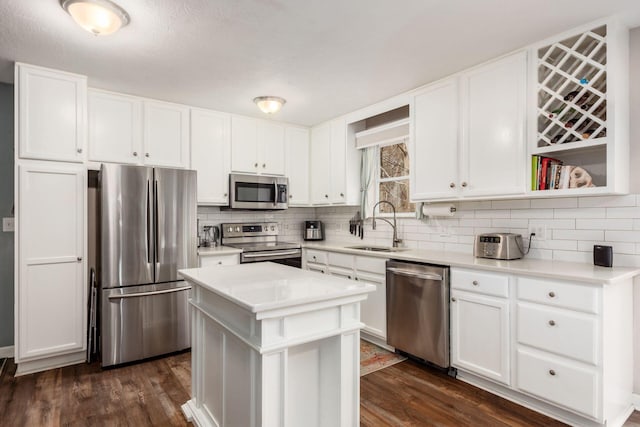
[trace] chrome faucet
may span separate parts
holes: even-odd
[[[387,203],[391,206],[393,213],[393,224],[385,218],[377,218],[386,222],[393,228],[393,243],[392,245],[394,248],[399,246],[397,245],[403,241],[397,237],[396,209],[394,205],[390,202],[386,200],[382,200],[378,202],[373,206],[372,229],[375,230],[376,228],[376,218],[375,214],[376,210],[375,210],[377,206],[383,203]]]

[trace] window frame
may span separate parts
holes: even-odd
[[[401,176],[397,177],[383,178],[380,177],[381,149],[383,147],[397,145],[403,143],[409,148],[409,138],[407,137],[398,140],[398,139],[381,144],[376,145],[376,150],[375,155],[376,155],[375,178],[375,200],[380,201],[380,183],[387,182],[408,180],[410,185],[410,171],[412,166],[410,157],[409,160],[409,175]],[[396,218],[415,218],[415,211],[409,212],[396,212]],[[388,218],[393,217],[393,213],[381,213],[378,205],[375,210],[375,215],[378,217]],[[409,203],[412,203],[409,194]]]

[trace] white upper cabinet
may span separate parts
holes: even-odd
[[[18,226],[17,279],[19,284],[16,288],[17,323],[16,328],[16,362],[20,362],[82,351],[86,348],[86,290],[87,286],[86,261],[86,209],[87,179],[85,167],[78,165],[33,165],[28,162],[18,166],[17,222]],[[46,220],[42,215],[46,211]]]
[[[312,128],[311,135],[310,177],[311,183],[311,201],[313,205],[324,204],[329,204],[331,166],[330,161],[331,127],[329,123]]]
[[[457,194],[456,186],[458,174],[458,137],[459,125],[458,102],[458,90],[457,79],[449,79],[443,82],[430,86],[415,94],[412,100],[411,107],[413,118],[412,123],[410,151],[411,199],[416,200],[451,197]]]
[[[284,126],[279,124],[261,120],[238,116],[233,116],[231,121],[232,159],[232,171],[244,173],[276,175],[285,175],[285,133]]]
[[[463,104],[462,115],[462,151],[467,157],[465,163],[461,169],[461,181],[463,196],[472,196],[522,194],[524,190],[525,174],[525,125],[526,103],[526,52],[521,52],[464,73],[461,77],[461,88]]]
[[[309,171],[309,148],[310,144],[309,137],[309,130],[305,128],[287,127],[285,132],[286,142],[286,175],[289,179],[289,204],[292,206],[307,206],[310,204]]]
[[[475,68],[448,79],[429,86],[415,93],[412,97],[411,180],[412,200],[435,200],[524,194],[525,165],[526,53],[520,52]]]
[[[205,205],[228,205],[228,189],[229,181],[228,176],[231,164],[231,140],[230,136],[231,118],[230,114],[198,109],[191,109],[191,168],[197,170],[197,196],[198,204]]]
[[[142,161],[141,149],[142,133],[142,113],[143,101],[139,98],[93,89],[89,89],[89,150],[88,157],[90,161],[136,164]]]
[[[185,106],[158,101],[144,100],[144,163],[148,165],[185,168],[189,167],[189,108]]]
[[[86,115],[87,81],[86,77],[69,73],[21,64],[16,64],[16,75],[18,134],[19,154],[20,158],[51,160],[74,162],[83,162],[86,134]]]
[[[349,140],[347,133],[348,128],[344,118],[339,118],[313,128],[311,134],[311,203],[316,204],[344,204],[355,205],[359,204],[360,190],[360,172],[359,168],[360,154],[355,146],[355,135]]]

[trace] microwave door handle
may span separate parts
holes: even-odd
[[[277,181],[274,181],[274,206],[277,206],[278,202],[278,186]]]

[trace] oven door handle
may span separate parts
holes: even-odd
[[[182,287],[174,288],[170,289],[155,291],[143,292],[127,294],[112,295],[108,296],[108,300],[118,299],[147,296],[163,294],[172,293],[191,289],[191,286],[184,286]]]
[[[245,258],[257,258],[277,256],[288,255],[292,255],[301,254],[301,250],[293,250],[289,251],[275,251],[256,253],[244,253],[241,255]]]

